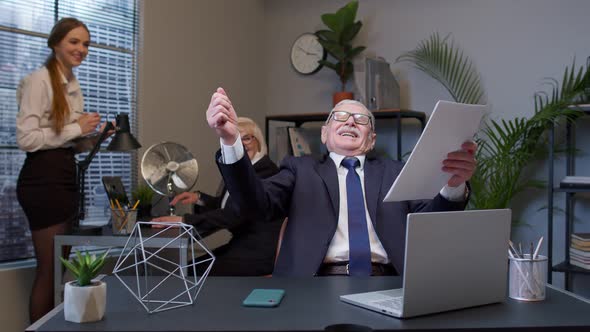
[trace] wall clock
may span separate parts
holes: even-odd
[[[291,53],[291,63],[294,69],[299,73],[305,75],[313,74],[320,70],[323,66],[317,61],[325,59],[327,55],[326,51],[319,42],[317,36],[311,33],[304,33],[295,40],[292,46]]]

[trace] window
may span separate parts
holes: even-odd
[[[117,113],[128,113],[133,128],[136,128],[136,66],[138,38],[138,5],[136,0],[2,0],[0,4],[0,128],[0,187],[0,261],[12,260],[32,257],[33,253],[27,221],[16,199],[16,181],[26,155],[16,146],[16,88],[20,79],[41,66],[50,51],[46,45],[47,36],[54,23],[62,17],[76,17],[85,23],[90,30],[92,43],[87,59],[76,71],[76,75],[81,84],[85,99],[86,112],[98,112],[105,119],[114,120]],[[86,219],[81,223],[92,224],[106,223],[109,216],[108,204],[101,180],[102,176],[121,176],[128,190],[135,181],[135,155],[102,151],[96,155],[86,174]]]

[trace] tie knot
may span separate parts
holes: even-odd
[[[353,170],[358,166],[360,165],[360,162],[358,158],[354,157],[346,157],[342,160],[341,164],[349,170]]]

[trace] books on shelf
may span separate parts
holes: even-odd
[[[569,264],[582,268],[590,270],[590,233],[571,233],[571,244],[569,250],[569,257],[570,255]]]
[[[570,247],[573,248],[580,250],[586,250],[586,251],[590,250],[590,233],[572,233],[571,236]]]
[[[579,189],[590,188],[590,177],[586,176],[565,176],[560,183],[560,187],[563,188],[577,188]]]
[[[589,251],[590,249],[590,244],[586,243],[581,243],[577,242],[578,240],[572,240],[570,246],[570,248],[574,248],[580,250]],[[573,241],[577,241],[575,242]]]
[[[585,261],[581,261],[571,258],[570,259],[570,265],[573,265],[581,268],[590,270],[590,261],[584,262]]]
[[[590,233],[573,233],[571,234],[571,238],[572,240],[576,239],[580,241],[587,242],[589,245],[590,243]]]

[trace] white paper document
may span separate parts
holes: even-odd
[[[449,152],[459,150],[463,142],[472,140],[479,128],[481,120],[487,109],[486,105],[475,105],[455,103],[446,101],[439,101],[435,106],[434,110],[425,128],[405,165],[389,190],[384,200],[386,202],[420,199],[431,199],[435,197],[449,180],[452,175],[442,171],[442,162]]]

